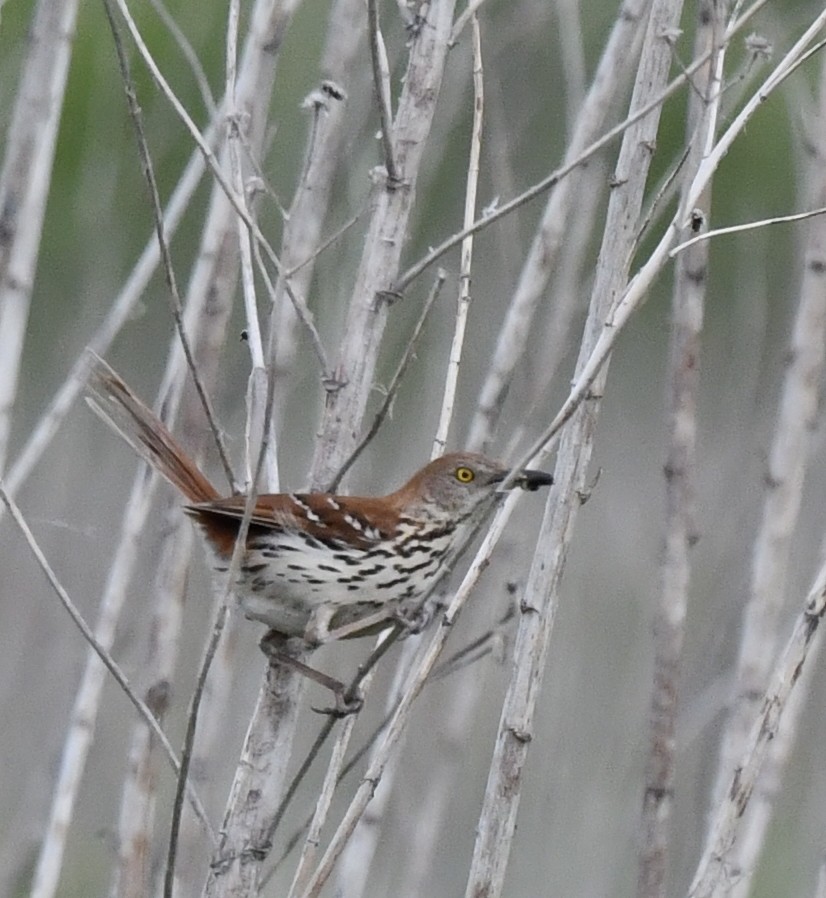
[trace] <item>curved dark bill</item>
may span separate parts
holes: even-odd
[[[544,472],[532,470],[524,470],[515,481],[515,485],[529,491],[535,491],[541,487],[553,484],[553,475]]]

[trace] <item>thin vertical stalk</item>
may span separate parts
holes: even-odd
[[[753,548],[751,583],[737,665],[734,702],[721,747],[716,795],[720,797],[731,771],[742,754],[777,652],[781,617],[786,600],[788,573],[793,551],[814,429],[819,416],[826,335],[826,224],[821,216],[806,223],[806,248],[799,299],[769,460],[761,524]],[[743,834],[732,854],[732,872],[736,874],[732,894],[739,898],[747,895],[771,817],[777,790],[782,779],[783,760],[793,745],[796,728],[788,725],[773,743],[766,765],[772,767],[762,776],[743,825]],[[816,131],[808,135],[812,151],[804,203],[815,208],[826,204],[826,64],[821,69],[818,116],[815,123]]]
[[[39,0],[35,7],[28,52],[8,131],[9,140],[0,178],[0,232],[3,236],[0,246],[0,473],[5,468],[13,411],[47,200],[72,48],[78,5],[77,0]]]
[[[451,345],[439,423],[433,450],[434,458],[445,451],[453,414],[466,328],[471,302],[471,274],[474,236],[470,234],[461,244],[459,293],[453,340]],[[474,16],[472,23],[473,95],[474,99],[470,154],[466,184],[463,226],[467,227],[475,220],[476,212],[484,105],[484,85],[480,31],[478,21]]]
[[[325,414],[311,469],[311,482],[315,485],[328,481],[355,444],[371,389],[375,362],[386,318],[386,301],[380,294],[389,288],[398,270],[402,241],[406,232],[419,167],[438,98],[454,4],[453,0],[438,0],[427,7],[427,20],[411,49],[409,64],[393,130],[401,184],[381,183],[374,188],[375,204],[345,329],[340,364],[341,384],[330,384]],[[286,778],[283,767],[289,755],[295,725],[297,704],[303,688],[302,678],[280,667],[269,668],[268,678],[277,682],[277,693],[269,683],[263,688],[247,733],[245,746],[225,814],[222,845],[214,860],[203,893],[210,898],[247,895],[259,888],[262,864],[268,852],[271,821],[277,811]]]
[[[534,711],[541,687],[558,601],[558,591],[576,518],[578,496],[585,494],[587,470],[607,367],[603,367],[595,381],[590,400],[576,411],[561,438],[555,473],[555,485],[548,500],[537,544],[539,549],[532,564],[520,608],[522,612],[514,652],[514,665],[500,719],[466,890],[466,898],[493,898],[502,894],[521,795],[522,777],[533,730]],[[657,108],[626,131],[616,166],[615,189],[611,197],[589,311],[576,369],[581,373],[598,338],[602,322],[625,285],[660,115]],[[644,106],[665,87],[672,50],[666,37],[678,24],[682,5],[680,0],[656,0],[652,5],[630,109]]]
[[[654,621],[654,669],[650,716],[650,731],[642,810],[642,832],[637,889],[638,898],[666,898],[676,761],[675,731],[677,718],[680,673],[690,581],[690,551],[697,539],[694,502],[696,424],[701,336],[707,283],[708,243],[701,243],[692,248],[699,252],[682,254],[676,269],[672,309],[672,322],[667,398],[669,441],[665,466],[666,494],[665,542],[662,564],[662,586]],[[701,160],[713,137],[719,102],[723,55],[717,48],[725,20],[724,3],[713,1],[700,4],[696,23],[695,56],[711,51],[708,63],[695,75],[693,91],[689,92],[687,125],[688,157],[685,165],[683,191],[688,190]],[[711,205],[710,189],[705,192],[693,213],[694,230],[705,226]]]
[[[534,237],[500,333],[489,370],[480,392],[467,443],[480,451],[490,446],[515,371],[524,354],[524,347],[538,307],[544,297],[548,283],[568,234],[568,224],[575,208],[585,173],[579,170],[570,172],[556,184],[548,199],[539,227]],[[627,0],[623,4],[605,48],[592,84],[574,124],[571,140],[565,154],[565,164],[575,161],[595,138],[605,123],[613,104],[627,83],[635,56],[628,51],[644,23],[650,0]],[[558,297],[559,306],[555,306],[557,345],[564,346],[575,310],[576,293]]]
[[[328,393],[321,426],[321,437],[317,444],[312,466],[314,487],[326,484],[354,447],[364,414],[387,318],[388,304],[396,277],[415,195],[417,176],[430,130],[443,74],[455,0],[437,0],[426,7],[427,18],[414,41],[393,127],[394,152],[398,170],[398,182],[381,181],[373,188],[373,211],[345,325],[337,371],[337,382]]]

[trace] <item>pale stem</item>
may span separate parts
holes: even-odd
[[[555,485],[549,496],[525,590],[514,651],[513,670],[502,709],[465,892],[466,896],[494,898],[502,894],[516,827],[524,769],[533,733],[534,715],[543,680],[551,636],[559,602],[559,587],[576,519],[580,496],[584,495],[602,389],[607,378],[607,366],[601,370],[588,403],[580,408],[563,433],[555,470]],[[581,372],[595,343],[602,320],[625,285],[652,153],[658,131],[660,106],[626,131],[616,166],[616,186],[611,194],[588,314],[576,369]],[[644,107],[664,89],[671,61],[671,48],[664,36],[673,32],[680,19],[680,0],[655,0],[652,6],[630,106],[632,111]]]
[[[277,272],[283,271],[280,260],[254,220],[249,214],[242,196],[237,193],[226,177],[217,158],[183,105],[169,85],[148,49],[126,4],[126,0],[113,0],[118,6],[141,56],[149,69],[155,81],[189,132],[202,154],[215,179],[240,218],[249,229],[250,233],[258,243]],[[328,373],[329,367],[323,345],[305,301],[292,288],[287,281],[286,289],[300,319],[306,328],[310,337],[324,373]],[[297,4],[301,0],[291,0]]]
[[[598,339],[586,363],[578,374],[568,397],[550,424],[525,455],[524,464],[541,450],[552,445],[562,427],[571,417],[587,395],[601,367],[612,351],[622,330],[637,309],[644,304],[651,286],[667,262],[669,253],[681,228],[685,225],[688,210],[695,207],[714,173],[736,138],[741,133],[752,116],[768,97],[802,61],[808,46],[826,21],[826,12],[820,14],[783,58],[760,88],[749,100],[703,161],[686,196],[686,203],[672,220],[655,249],[630,282],[614,308],[606,318]]]
[[[445,612],[445,624],[437,630],[423,649],[411,675],[403,695],[366,770],[345,814],[330,841],[301,898],[315,898],[329,877],[374,794],[408,724],[413,704],[420,694],[432,672],[450,634],[451,627],[462,610],[478,580],[489,564],[492,552],[501,537],[516,506],[522,496],[521,491],[512,491],[496,513],[477,553]]]
[[[254,474],[258,449],[263,445],[266,422],[267,379],[265,368],[265,357],[258,312],[250,234],[240,213],[237,220],[241,280],[246,322],[245,339],[250,352],[251,370],[247,387],[246,450],[246,481],[250,489],[258,489]],[[239,0],[231,0],[229,7],[226,48],[226,96],[228,100],[226,151],[231,183],[244,212],[252,218],[252,213],[248,206],[241,160],[242,132],[247,130],[249,122],[244,120],[246,113],[238,104],[236,94],[236,75],[237,43],[240,7]]]
[[[470,235],[462,242],[460,265],[459,292],[453,338],[449,356],[439,422],[432,452],[434,458],[442,455],[445,451],[453,414],[461,360],[471,300],[470,286],[474,236]],[[472,21],[472,35],[473,117],[464,206],[464,228],[474,221],[477,200],[484,104],[484,86],[480,31],[476,17]]]
[[[385,44],[380,28],[377,0],[367,0],[369,41],[375,94],[379,110],[382,143],[387,175],[390,184],[399,181],[399,175],[395,160],[392,131],[392,120],[390,73]]]
[[[638,898],[665,898],[667,891],[676,760],[676,731],[681,668],[691,572],[690,551],[697,539],[694,504],[696,423],[702,331],[708,274],[707,245],[703,244],[681,258],[675,272],[667,395],[669,442],[665,467],[666,506],[661,571],[661,590],[654,616],[654,672],[649,718],[650,730],[643,796],[637,892]],[[724,49],[714,52],[719,32],[725,27],[721,7],[714,7],[709,17],[696,17],[695,56],[712,49],[710,61],[694,78],[694,89],[689,93],[686,133],[688,152],[682,176],[686,191],[714,134],[724,68]],[[706,221],[711,209],[710,188],[703,196],[698,210]]]
[[[372,802],[369,819],[362,818],[341,857],[337,887],[343,898],[359,898],[364,894],[370,869],[379,843],[384,817],[393,789],[396,769],[400,760],[401,746],[397,746],[396,752],[385,770]],[[451,347],[439,424],[432,451],[432,459],[443,454],[452,416],[466,324],[470,303],[470,282],[473,238],[469,237],[462,247],[459,297],[453,341]],[[477,194],[483,113],[483,76],[478,22],[473,19],[473,120],[465,198],[465,223],[473,221]],[[397,703],[416,651],[415,641],[409,640],[403,647],[397,666],[393,687],[388,693],[387,710],[392,710]],[[414,331],[398,372],[402,372],[418,334]],[[427,302],[419,321],[423,325],[429,306]],[[400,378],[394,378],[394,387]],[[388,390],[387,405],[391,397]]]
[[[560,174],[558,183],[549,197],[538,229],[533,239],[499,335],[491,364],[479,393],[477,408],[471,424],[468,445],[482,451],[492,442],[506,396],[518,365],[524,358],[524,350],[539,304],[546,296],[548,284],[563,248],[569,245],[569,224],[572,218],[580,216],[579,198],[593,183],[593,166],[581,170],[569,165],[583,158],[583,151],[604,126],[614,102],[627,85],[636,55],[629,51],[644,28],[644,14],[651,0],[633,0],[624,3],[606,44],[590,89],[575,120],[568,124],[573,133],[565,154],[567,178]],[[578,305],[578,295],[572,292],[555,296],[553,335],[555,345],[561,349],[568,345],[571,325]],[[549,353],[547,378],[552,376],[561,353]]]
[[[123,671],[111,655],[107,647],[98,641],[95,635],[60,582],[41,549],[15,501],[11,498],[0,480],[0,498],[7,507],[14,521],[27,543],[39,566],[73,622],[102,664],[111,674],[127,697],[158,739],[173,769],[178,771],[179,763],[171,744],[148,706],[136,693]],[[197,796],[190,792],[190,798],[199,817],[208,831],[212,832],[207,816]]]
[[[743,823],[743,816],[772,741],[780,732],[784,712],[796,683],[809,659],[811,646],[826,608],[826,564],[818,572],[789,638],[775,666],[761,703],[759,712],[750,729],[743,753],[732,773],[726,790],[712,817],[710,835],[688,894],[689,898],[722,898],[730,893],[730,883],[727,873],[728,858]]]
[[[400,293],[419,275],[448,251],[461,243],[464,238],[479,231],[524,205],[556,185],[573,170],[586,162],[596,153],[610,144],[631,126],[657,108],[682,87],[707,60],[707,56],[693,62],[645,106],[641,108],[584,149],[577,158],[557,169],[515,198],[486,212],[482,218],[443,241],[410,267],[395,281],[394,290]],[[757,0],[727,31],[723,43],[727,42],[744,28],[749,21],[769,0]]]
[[[373,187],[373,213],[365,236],[364,247],[347,314],[337,370],[340,387],[328,394],[321,423],[321,437],[317,443],[312,466],[312,485],[327,483],[355,445],[373,382],[376,362],[387,319],[387,297],[397,276],[404,240],[408,230],[419,169],[432,124],[442,79],[447,51],[447,41],[455,0],[435,0],[426,7],[427,19],[411,47],[408,67],[393,126],[395,158],[401,183],[397,184],[380,179]]]
[[[762,518],[753,548],[751,584],[744,612],[733,704],[721,744],[715,799],[719,801],[735,764],[741,756],[775,660],[787,594],[787,583],[815,427],[819,416],[826,333],[826,295],[823,264],[826,259],[826,227],[822,219],[812,220],[808,227],[800,293],[768,464]],[[783,775],[784,762],[794,744],[799,716],[791,715],[773,743],[743,826],[743,832],[730,858],[735,880],[731,895],[742,898],[749,890]],[[826,201],[826,64],[821,68],[819,113],[808,136],[812,148],[809,174],[804,194],[808,203],[820,205]]]
[[[0,179],[0,224],[4,235],[0,263],[0,473],[5,469],[20,367],[52,170],[78,8],[77,0],[37,0],[23,72],[6,134],[8,141]]]
[[[231,183],[243,212],[250,218],[252,214],[247,204],[241,158],[241,132],[247,128],[249,123],[242,120],[244,113],[237,100],[236,93],[237,82],[236,73],[237,43],[240,8],[239,0],[230,0],[227,31],[226,64],[227,129],[226,144]],[[246,317],[246,340],[249,350],[253,369],[264,368],[264,355],[258,313],[249,232],[245,224],[243,215],[239,213],[237,225],[240,254],[241,283]]]
[[[31,474],[85,385],[90,365],[90,355],[84,353],[79,356],[38,422],[17,458],[8,471],[6,486],[10,495],[15,496]],[[125,323],[129,321],[160,260],[160,248],[154,232],[101,324],[86,344],[95,354],[103,356]],[[164,231],[170,237],[174,234],[205,171],[205,164],[200,152],[195,152],[190,158],[171,196],[164,213]],[[216,127],[213,121],[205,135],[211,143],[215,138]],[[4,505],[0,510],[0,520],[5,510]]]

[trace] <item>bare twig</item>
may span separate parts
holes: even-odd
[[[666,512],[661,591],[654,622],[654,671],[650,713],[650,731],[642,807],[642,831],[637,888],[638,898],[666,898],[676,760],[676,729],[681,665],[690,582],[690,551],[697,539],[694,509],[696,417],[699,382],[700,343],[707,281],[707,252],[697,251],[682,258],[676,272],[672,309],[669,382],[667,390],[669,441],[665,466],[666,492]],[[718,43],[718,32],[725,27],[721,5],[715,5],[709,15],[698,15],[695,39],[695,56],[713,50],[707,66],[695,75],[695,91],[690,92],[687,122],[687,156],[682,189],[688,190],[695,171],[713,138],[721,94],[724,52],[714,50]],[[710,189],[702,198],[695,217],[705,222],[711,206]]]
[[[0,175],[0,230],[4,234],[0,257],[0,473],[5,467],[20,366],[55,150],[78,8],[77,0],[39,0],[35,8],[28,54],[7,133],[6,155]]]
[[[476,15],[485,0],[469,0],[466,7],[457,18],[451,31],[450,42],[451,47],[457,42],[462,32],[467,25]]]
[[[206,74],[198,56],[187,37],[165,4],[162,0],[150,0],[152,6],[180,49],[182,55],[190,67],[203,102],[210,119],[214,120],[218,114],[218,109]]]
[[[549,496],[537,546],[553,547],[552,562],[547,559],[547,549],[537,552],[528,577],[515,648],[513,673],[502,710],[465,895],[492,898],[501,895],[516,826],[524,767],[533,731],[533,720],[559,600],[558,590],[576,517],[577,495],[584,490],[602,389],[607,373],[603,367],[587,405],[579,409],[563,436],[554,474],[558,485]],[[649,148],[655,144],[659,121],[659,106],[626,132],[617,163],[617,186],[611,196],[587,322],[576,368],[581,372],[597,339],[599,324],[626,283],[635,228],[639,216],[651,157]],[[678,0],[654,0],[631,103],[631,110],[648,107],[651,97],[660,94],[670,66],[670,49],[663,36],[679,23],[681,4]]]
[[[153,167],[142,123],[142,114],[137,99],[134,83],[115,17],[113,4],[116,0],[103,0],[126,93],[130,116],[135,129],[142,170],[150,192],[151,204],[162,265],[170,295],[170,303],[177,331],[190,374],[210,428],[228,483],[235,483],[220,428],[216,422],[212,406],[196,366],[191,345],[184,323],[183,308],[164,228],[163,212]]]
[[[436,0],[425,7],[426,21],[413,45],[393,128],[399,183],[390,185],[386,180],[374,185],[374,209],[348,311],[337,374],[337,390],[328,395],[322,422],[322,435],[316,446],[313,462],[313,485],[327,483],[355,445],[359,425],[364,415],[377,357],[387,318],[387,299],[396,277],[415,192],[416,182],[426,140],[430,132],[444,69],[448,38],[455,0]]]
[[[397,184],[399,176],[395,160],[392,133],[392,118],[390,76],[385,44],[380,30],[377,0],[367,0],[369,41],[375,94],[379,109],[382,143],[388,183]]]
[[[296,262],[294,266],[284,273],[286,277],[292,278],[307,266],[316,261],[329,247],[333,245],[352,227],[360,220],[363,215],[365,210],[361,210],[352,216],[342,225],[326,238],[322,239],[317,247],[307,256],[300,261]],[[282,253],[282,261],[285,257],[283,251]]]
[[[449,357],[439,423],[433,449],[433,456],[444,454],[453,413],[466,327],[471,301],[470,285],[474,237],[470,235],[462,242],[460,268],[459,293],[453,339]],[[473,120],[465,195],[464,226],[470,225],[475,218],[477,198],[484,105],[484,84],[480,34],[478,20],[474,17],[472,21],[473,97]]]
[[[171,744],[155,718],[151,710],[133,689],[127,678],[106,647],[99,642],[70,597],[59,581],[22,515],[18,506],[6,491],[4,484],[0,480],[0,498],[7,507],[15,523],[25,539],[39,566],[47,578],[53,590],[90,647],[113,677],[129,700],[158,739],[173,769],[177,772],[181,766]],[[207,831],[214,837],[208,818],[199,799],[189,789],[189,797],[198,816]],[[33,894],[41,893],[36,888]]]
[[[254,220],[250,216],[243,201],[226,178],[212,150],[161,72],[148,49],[126,4],[126,0],[113,0],[117,5],[141,55],[156,82],[195,141],[214,177],[238,215],[247,226],[264,251],[268,259],[280,274],[282,268],[280,260]],[[305,301],[286,283],[286,290],[311,338],[325,376],[329,369],[324,348]]]
[[[720,237],[749,231],[777,224],[793,223],[821,216],[826,214],[826,205],[809,211],[764,219],[752,222],[710,230],[696,235],[674,247],[669,253],[669,257],[673,258],[696,244]]]
[[[819,415],[826,329],[826,299],[821,262],[826,256],[826,231],[822,220],[813,220],[807,228],[807,242],[800,293],[768,467],[761,523],[754,543],[750,590],[743,616],[743,628],[737,663],[734,701],[721,744],[715,796],[721,798],[733,767],[741,757],[777,654],[782,615],[786,599],[789,569],[796,540],[796,527],[804,495],[804,481],[810,457],[813,430]],[[767,775],[762,776],[743,824],[743,832],[728,861],[736,883],[731,891],[735,898],[743,898],[748,894],[782,777],[783,762],[795,740],[797,720],[787,715],[784,729],[773,742],[767,762]],[[810,139],[813,147],[809,177],[804,194],[811,203],[823,203],[826,198],[826,63],[821,68],[819,116]]]
[[[415,356],[417,345],[432,307],[441,290],[447,275],[443,269],[439,269],[437,276],[424,303],[419,317],[409,339],[404,353],[385,391],[384,398],[369,428],[338,471],[328,487],[328,491],[335,492],[341,481],[364,450],[375,437],[389,412],[399,387],[410,363]]]
[[[524,205],[556,185],[566,176],[620,136],[630,127],[662,104],[686,83],[689,78],[708,60],[706,56],[696,60],[690,65],[645,106],[637,111],[589,145],[574,159],[553,172],[518,196],[490,211],[472,225],[454,234],[439,244],[406,270],[394,283],[393,290],[399,294],[418,276],[451,249],[460,244],[464,238],[479,231]],[[750,20],[769,0],[757,0],[754,4],[734,22],[725,35],[724,42],[743,29]]]
[[[816,18],[749,100],[703,161],[680,209],[667,228],[653,252],[634,276],[602,325],[602,330],[585,365],[579,370],[569,395],[552,421],[525,454],[525,462],[534,456],[542,447],[550,448],[560,431],[586,398],[601,368],[613,349],[621,331],[636,311],[647,299],[649,289],[667,262],[669,252],[680,230],[690,218],[690,210],[695,206],[717,168],[736,138],[742,131],[751,117],[770,95],[799,65],[809,44],[826,22],[826,11]]]
[[[807,661],[811,647],[826,608],[826,565],[818,572],[786,645],[778,660],[763,698],[758,715],[750,729],[743,754],[731,775],[728,786],[714,814],[709,839],[688,894],[689,898],[720,898],[729,892],[730,884],[727,880],[727,861],[740,829],[744,814],[772,739],[776,737],[783,721],[783,714],[794,687]]]

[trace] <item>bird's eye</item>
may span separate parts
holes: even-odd
[[[475,476],[474,471],[470,468],[465,466],[461,466],[456,469],[455,474],[456,478],[462,483],[467,484],[473,481]]]

